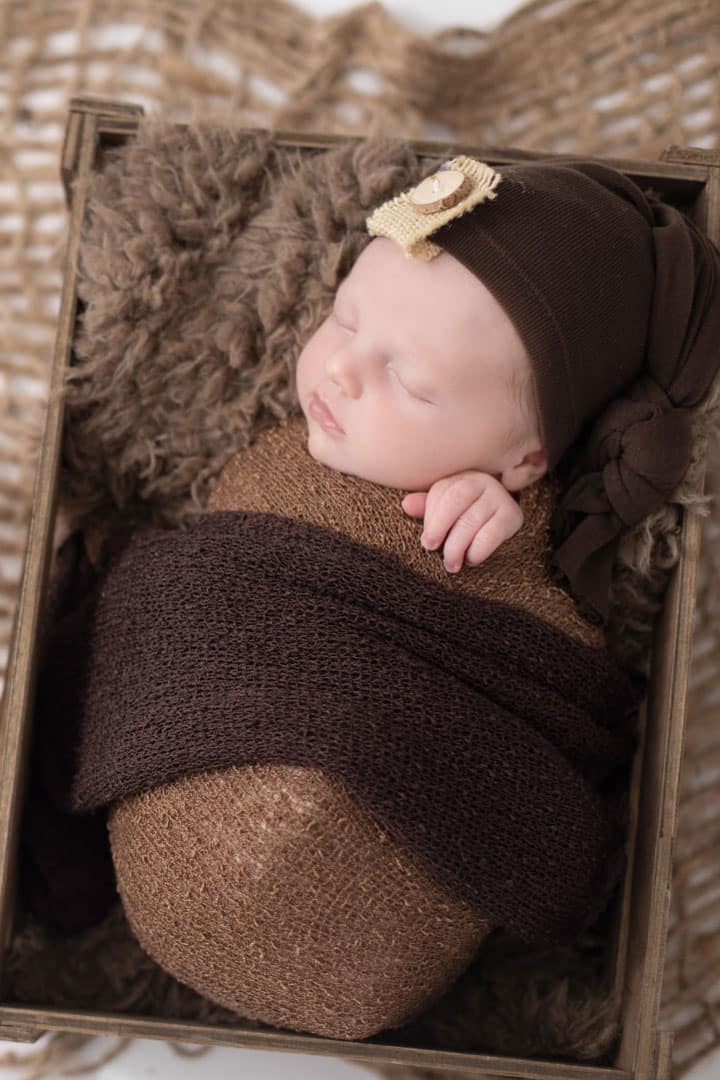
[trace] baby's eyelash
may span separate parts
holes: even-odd
[[[398,381],[403,388],[408,394],[416,399],[424,402],[429,404],[432,403],[415,392],[410,390],[402,381],[397,373],[393,368],[388,365],[388,370],[392,371],[395,375]]]

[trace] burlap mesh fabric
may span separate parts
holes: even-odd
[[[366,134],[375,131],[420,138],[456,138],[472,145],[655,159],[671,143],[717,147],[720,36],[715,3],[578,3],[530,3],[489,34],[459,28],[424,39],[406,30],[375,3],[323,21],[287,5],[221,4],[198,12],[171,2],[161,8],[93,3],[15,7],[5,12],[4,121],[7,209],[18,215],[20,230],[6,233],[2,281],[5,358],[2,365],[4,471],[2,481],[2,632],[7,646],[27,525],[61,283],[66,221],[57,163],[68,97],[84,93],[138,102],[171,121],[220,117],[231,123]],[[720,644],[720,528],[715,506],[705,520],[697,596],[694,646],[661,1024],[675,1028],[675,1080],[717,1040],[716,1005],[720,975],[717,890],[720,881],[716,775],[718,703],[716,660]],[[138,954],[118,911],[103,931],[64,943],[49,943],[41,928],[21,922],[9,964],[27,1000],[85,1001],[94,1008],[99,986],[90,991],[89,956],[105,976],[102,990],[107,1006],[222,1020],[223,1011],[187,991]],[[626,564],[643,572],[642,588],[626,566],[619,572],[638,601],[617,625],[616,638],[644,642],[666,574],[677,558],[677,510],[671,505],[626,539]],[[590,1055],[608,1045],[602,1034],[603,1002],[592,997],[559,1014],[548,996],[545,1005],[547,1043]],[[532,1003],[523,977],[507,994],[518,1006],[503,1035],[513,1048],[544,1048],[530,1035]],[[468,1043],[481,1029],[462,1012],[464,984],[437,1015],[445,1045]],[[697,436],[698,458],[710,451],[707,491],[718,490],[717,393]],[[252,389],[260,400],[267,384],[284,375],[271,349]],[[690,483],[678,500],[706,515],[709,509]],[[119,45],[109,25],[140,26],[130,43]],[[283,414],[288,400],[265,394],[270,413]],[[261,326],[282,339],[284,331],[272,325],[271,305],[261,316]],[[375,92],[366,93],[358,68],[371,70]],[[74,35],[56,43],[60,55],[51,55],[52,35]],[[552,956],[534,958],[547,973],[553,966]],[[309,332],[315,315],[306,312],[300,334]],[[558,988],[572,968],[557,964]],[[152,483],[161,490],[166,482],[158,469]],[[235,66],[212,62],[211,49]],[[201,469],[195,493],[208,489]],[[411,169],[397,186],[415,181]],[[592,1036],[583,1020],[596,1019]],[[311,302],[323,304],[321,289]],[[51,962],[37,966],[40,953]]]

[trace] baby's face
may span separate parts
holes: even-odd
[[[528,365],[524,346],[508,316],[478,278],[444,251],[427,263],[408,258],[397,243],[385,237],[372,239],[337,290],[333,309],[303,348],[297,363],[297,394],[309,427],[308,451],[317,460],[335,469],[397,489],[425,491],[440,478],[472,468],[496,476],[510,490],[518,490],[533,481],[516,468],[526,456],[543,450],[533,426],[514,448],[507,448],[508,433],[519,420],[508,382],[510,366]],[[315,415],[311,400],[315,393],[327,404],[340,430],[327,430]]]

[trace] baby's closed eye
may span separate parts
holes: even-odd
[[[400,377],[397,373],[394,368],[387,364],[388,369],[393,373],[404,390],[411,396],[416,399],[429,404],[433,404],[428,399],[423,397],[419,392],[411,389]]]

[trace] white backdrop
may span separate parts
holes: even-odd
[[[214,1048],[196,1059],[179,1057],[166,1044],[153,1040],[136,1040],[123,1054],[96,1072],[97,1080],[138,1080],[143,1077],[178,1080],[233,1080],[315,1080],[364,1080],[377,1074],[344,1059],[302,1054],[292,1054],[229,1048]],[[491,30],[510,13],[524,6],[524,0],[423,0],[384,0],[384,7],[398,20],[417,33],[430,34],[443,27],[466,26],[487,31]],[[298,6],[317,16],[331,15],[359,6],[359,0],[295,0]],[[717,1080],[720,1076],[720,1049],[696,1065],[685,1080]],[[109,1037],[93,1040],[77,1060],[89,1062],[114,1045],[117,1040]],[[16,1068],[0,1067],[0,1080],[23,1080]],[[12,1048],[21,1053],[27,1049],[21,1044],[11,1044],[0,1041],[0,1049]],[[127,25],[128,37],[132,40],[140,29]],[[62,1074],[58,1073],[52,1080],[61,1080]]]

